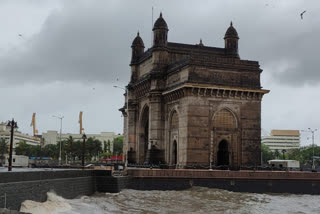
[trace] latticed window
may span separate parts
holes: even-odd
[[[178,115],[176,111],[174,111],[173,115],[172,113],[170,128],[173,129],[177,129],[178,127],[179,120],[178,119]]]
[[[233,115],[230,111],[226,109],[222,109],[214,116],[213,123],[213,127],[216,128],[236,128],[236,121]]]

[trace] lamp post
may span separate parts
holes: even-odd
[[[8,171],[12,171],[12,159],[13,147],[13,143],[14,129],[17,128],[18,128],[16,120],[15,122],[13,118],[11,121],[8,121],[7,126],[12,128],[11,129],[10,145],[9,158]]]
[[[310,128],[307,129],[312,133],[312,148],[313,152],[312,159],[312,171],[315,171],[314,154],[314,132],[318,130],[316,129],[313,130]]]
[[[312,134],[312,154],[313,152],[312,157],[312,171],[315,171],[315,167],[314,156],[315,158],[314,153],[314,132],[318,130],[319,129],[313,129],[313,130],[310,128],[307,129],[309,130],[301,130],[307,132],[311,132]]]
[[[82,150],[82,167],[84,170],[85,164],[85,142],[87,138],[85,134],[83,134],[82,139],[83,139]]]
[[[126,88],[121,87],[117,86],[112,86],[115,88],[119,88],[124,90],[126,94],[126,112],[127,116],[126,125],[126,138],[125,155],[125,168],[127,168],[128,162],[128,154],[129,138],[129,107],[128,103],[129,99],[129,90]]]
[[[65,116],[61,116],[61,117],[53,115],[52,117],[54,117],[60,119],[60,143],[59,148],[60,146],[59,151],[59,165],[61,165],[61,149],[62,135],[62,120],[64,117]]]

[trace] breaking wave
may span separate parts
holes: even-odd
[[[64,214],[109,214],[113,213],[122,214],[128,213],[132,214],[167,213],[241,213],[249,214],[262,213],[272,214],[281,213],[319,213],[320,207],[320,196],[316,195],[271,194],[241,193],[223,190],[200,187],[192,187],[191,189],[180,191],[150,191],[124,190],[120,193],[113,194],[109,193],[97,193],[91,196],[86,196],[76,199],[68,200],[56,195],[53,193],[48,193],[48,200],[43,203],[29,201],[25,201],[21,207],[21,211],[39,214],[47,213],[51,214],[55,213]]]
[[[67,200],[59,196],[52,192],[48,192],[47,195],[47,201],[42,203],[29,200],[24,201],[21,205],[20,211],[35,214],[53,214],[61,212],[65,212],[70,210],[72,209],[71,205],[67,202]]]

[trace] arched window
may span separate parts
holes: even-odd
[[[213,127],[216,128],[237,128],[236,120],[234,116],[230,111],[226,109],[223,109],[216,113],[215,117],[214,115],[213,123]]]
[[[173,129],[177,129],[179,124],[177,123],[179,123],[178,116],[177,112],[175,111],[174,111],[171,117],[170,125],[170,129],[173,130]]]

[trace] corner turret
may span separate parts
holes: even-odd
[[[167,44],[168,27],[166,21],[163,19],[162,14],[163,13],[160,13],[160,16],[156,21],[153,28],[153,46],[156,47],[162,47],[167,45]]]
[[[144,45],[143,41],[139,34],[139,33],[138,31],[137,35],[133,41],[131,46],[132,50],[132,54],[131,63],[134,63],[135,62],[143,55],[145,46]]]
[[[237,57],[239,57],[238,50],[238,41],[239,39],[238,34],[236,30],[233,26],[232,22],[231,21],[230,26],[227,30],[224,37],[225,43],[225,49],[227,54],[230,55]]]

